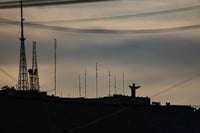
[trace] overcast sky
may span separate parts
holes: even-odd
[[[32,46],[32,41],[37,41],[37,51],[39,72],[41,91],[51,90],[54,86],[54,38],[57,38],[57,82],[58,94],[63,96],[78,97],[78,75],[81,74],[81,79],[82,93],[84,97],[84,72],[87,68],[87,97],[95,97],[95,63],[98,62],[98,72],[99,76],[98,80],[99,96],[103,97],[108,95],[108,71],[111,71],[111,92],[114,93],[114,76],[116,76],[117,82],[117,93],[122,94],[122,73],[125,72],[125,79],[126,95],[130,95],[129,84],[135,83],[142,86],[137,92],[138,96],[151,96],[157,93],[192,77],[200,72],[200,29],[196,28],[190,30],[155,33],[147,33],[143,31],[139,34],[133,31],[128,34],[118,31],[157,29],[180,27],[200,24],[200,8],[196,8],[200,5],[200,0],[169,0],[165,1],[161,0],[120,0],[107,2],[76,4],[48,6],[42,7],[30,7],[24,8],[25,25],[26,49],[28,68],[31,66]],[[5,19],[16,21],[20,21],[20,10],[16,8],[11,9],[0,9],[0,67],[17,79],[19,67],[20,29],[19,24],[9,24],[5,22]],[[159,101],[163,103],[168,102],[175,104],[200,104],[200,77],[197,77],[192,80],[167,92],[152,98],[152,100]],[[0,72],[0,86],[8,85],[14,87],[17,83],[5,75],[4,73]],[[184,8],[186,7],[195,7],[171,12],[159,12]],[[93,33],[81,33],[89,30],[96,31]],[[78,19],[80,21],[67,21]],[[109,32],[112,30],[117,30],[117,32]],[[81,22],[80,19],[88,19]],[[34,25],[30,25],[30,23],[38,23]],[[80,30],[68,30],[71,28]],[[133,15],[135,14],[144,14],[142,15]],[[158,12],[157,14],[151,12]]]

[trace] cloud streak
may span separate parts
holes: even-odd
[[[149,29],[130,30],[126,30],[110,29],[90,29],[74,28],[68,27],[52,26],[40,24],[26,22],[25,24],[30,27],[39,28],[50,30],[66,32],[71,32],[84,33],[101,34],[145,34],[162,33],[172,32],[183,31],[199,29],[200,28],[200,24],[189,25],[176,27],[165,28]],[[19,25],[19,22],[17,21],[1,18],[0,19],[1,23],[5,23],[15,25]]]
[[[108,20],[121,19],[132,18],[145,17],[159,15],[174,13],[189,11],[194,10],[198,10],[200,9],[200,5],[196,5],[196,6],[185,7],[174,9],[163,10],[159,11],[149,12],[134,14],[121,15],[115,16],[98,17],[87,18],[81,19],[76,19],[64,20],[48,21],[32,21],[32,23],[61,23],[65,22],[63,23],[78,22],[87,22],[103,20]]]

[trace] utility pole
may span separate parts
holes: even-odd
[[[18,85],[18,90],[29,90],[28,84],[28,80],[27,65],[26,59],[25,44],[24,30],[23,23],[24,25],[23,10],[23,4],[22,0],[20,1],[21,17],[21,35],[20,39],[21,43],[20,50],[20,54],[19,69]]]
[[[56,53],[57,45],[57,41],[58,40],[54,39],[54,85],[55,97],[56,95],[56,77],[57,79],[56,74],[56,62],[57,64],[56,60],[57,62],[56,57]]]

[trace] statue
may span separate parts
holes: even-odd
[[[133,83],[132,86],[130,84],[129,87],[131,90],[131,97],[134,98],[136,97],[136,89],[140,88],[142,86],[135,86],[135,83]]]

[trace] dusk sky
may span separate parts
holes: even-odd
[[[116,0],[92,3],[74,4],[68,4],[48,6],[28,7],[24,8],[25,28],[24,30],[26,39],[25,41],[27,62],[28,68],[31,68],[32,45],[33,40],[37,42],[37,53],[40,83],[40,91],[46,91],[54,88],[54,37],[57,41],[57,95],[67,97],[79,97],[78,86],[78,76],[81,75],[82,96],[84,96],[84,72],[87,68],[87,97],[95,97],[95,65],[98,61],[98,79],[99,97],[108,96],[108,72],[111,71],[111,92],[114,93],[114,76],[116,76],[117,82],[117,93],[122,95],[122,74],[124,71],[125,77],[125,91],[126,95],[130,95],[130,89],[127,87],[134,82],[142,87],[137,92],[137,96],[146,96],[150,97],[166,89],[172,89],[158,96],[152,97],[152,101],[170,102],[173,104],[183,104],[200,105],[200,75],[200,58],[200,0],[169,0],[165,1],[161,0]],[[20,20],[20,12],[19,8],[10,8],[0,9],[0,68],[4,70],[18,80],[20,37],[20,25],[16,22]],[[15,87],[17,83],[0,71],[0,87],[7,85]],[[53,92],[48,91],[48,94],[53,94]],[[182,84],[182,81],[189,81]],[[10,0],[2,0],[7,2]]]

